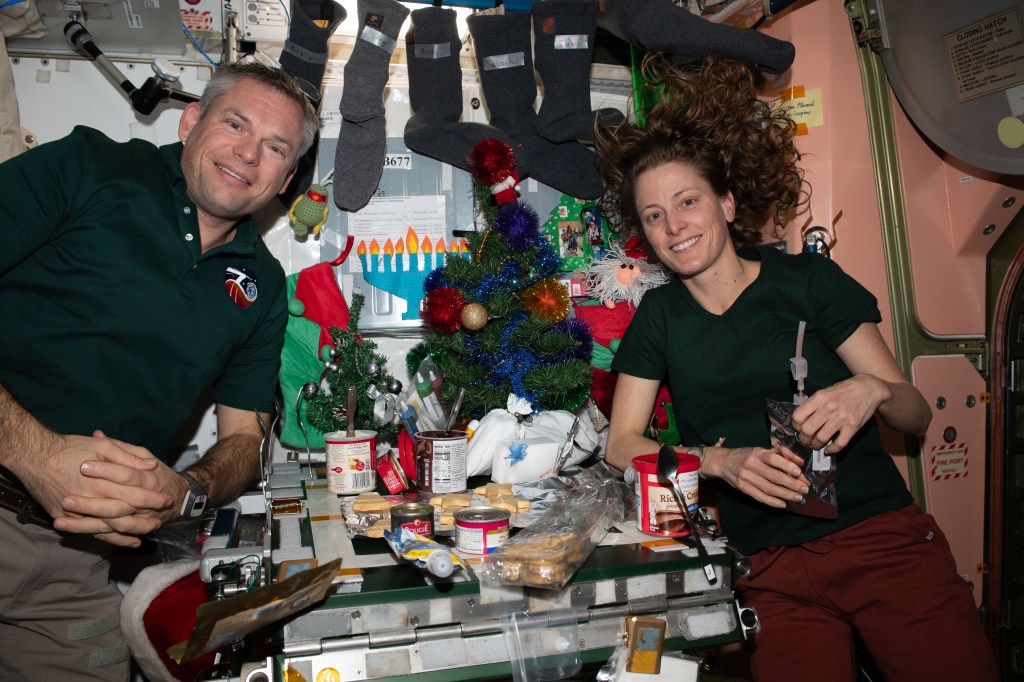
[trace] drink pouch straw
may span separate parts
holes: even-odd
[[[793,426],[791,417],[797,406],[793,403],[767,399],[767,406],[772,446],[784,446],[803,460],[802,473],[809,483],[809,492],[799,501],[786,501],[787,509],[795,513],[819,518],[837,519],[838,511],[835,491],[836,469],[835,457],[824,454],[822,450],[812,450],[800,442],[799,435]]]

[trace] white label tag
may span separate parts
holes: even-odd
[[[412,158],[411,154],[386,154],[383,165],[385,169],[398,169],[407,170],[411,169],[411,164]]]
[[[439,59],[451,56],[451,50],[450,43],[446,42],[437,44],[415,44],[414,55],[416,58]]]
[[[824,455],[824,449],[819,450],[813,450],[812,455],[812,469],[815,471],[829,471],[831,468],[831,464],[832,460],[831,456]]]
[[[377,46],[392,55],[397,46],[397,41],[377,30],[367,25],[363,29],[360,35],[360,39]]]
[[[525,60],[523,51],[514,53],[484,57],[482,61],[484,71],[490,71],[521,66],[525,66]]]
[[[554,49],[559,50],[589,49],[588,37],[585,33],[581,35],[556,35],[554,41]]]

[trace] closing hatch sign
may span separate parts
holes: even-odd
[[[962,102],[1006,89],[1024,82],[1024,35],[1017,10],[1010,9],[944,35],[943,41],[958,100]]]

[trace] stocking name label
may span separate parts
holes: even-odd
[[[397,46],[397,41],[368,25],[363,28],[360,35],[360,39],[370,43],[386,51],[392,55]]]
[[[585,34],[581,35],[556,35],[554,41],[554,49],[559,50],[589,49],[588,40],[588,36]]]
[[[484,71],[490,71],[509,68],[525,66],[525,58],[523,52],[516,52],[507,54],[484,57],[482,61]]]
[[[417,58],[436,59],[447,58],[451,56],[450,42],[435,44],[415,44],[414,55]]]

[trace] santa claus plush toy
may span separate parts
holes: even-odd
[[[624,302],[633,310],[647,291],[664,284],[669,280],[665,271],[660,265],[648,263],[635,235],[620,246],[616,244],[612,245],[602,258],[591,263],[583,272],[583,287],[590,297],[601,301],[607,308],[612,309],[619,302]]]

